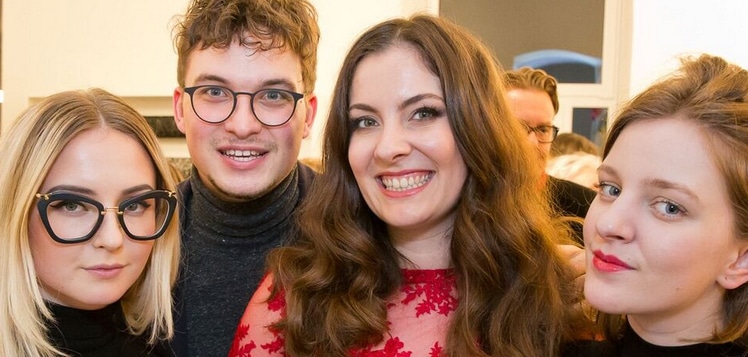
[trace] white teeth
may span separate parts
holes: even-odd
[[[230,157],[235,160],[242,161],[250,161],[262,155],[259,152],[250,150],[237,150],[231,149],[223,152],[224,155]]]
[[[393,191],[405,191],[420,187],[428,183],[433,176],[430,172],[429,174],[407,177],[409,178],[390,178],[382,177],[381,181],[385,187],[386,190]]]

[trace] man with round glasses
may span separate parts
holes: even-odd
[[[311,184],[314,174],[310,168],[297,162],[302,140],[309,135],[317,107],[317,98],[314,93],[317,47],[319,36],[316,11],[307,0],[193,0],[176,29],[175,41],[178,57],[178,86],[172,95],[176,126],[184,133],[193,166],[190,177],[180,184],[179,196],[182,207],[180,218],[183,252],[181,276],[175,291],[177,333],[172,345],[177,356],[226,356],[230,348],[236,328],[246,306],[263,275],[266,253],[289,239],[294,228],[294,212]]]
[[[504,81],[507,88],[506,96],[514,116],[521,120],[528,132],[528,138],[536,148],[541,160],[543,172],[550,155],[551,143],[555,140],[559,129],[553,125],[553,120],[559,109],[556,79],[542,70],[524,67],[517,70],[505,72]],[[584,218],[596,194],[593,190],[570,181],[549,176],[545,176],[545,186],[549,191],[551,199],[559,214],[566,216]],[[582,223],[572,222],[571,226],[578,242],[583,244]]]

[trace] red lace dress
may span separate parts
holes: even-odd
[[[440,356],[445,343],[446,331],[451,316],[457,306],[454,278],[450,270],[440,269],[436,270],[403,270],[404,284],[388,304],[388,321],[391,329],[385,333],[383,341],[378,345],[359,350],[350,351],[350,355],[358,357],[391,356],[395,357]],[[237,329],[232,347],[229,353],[230,357],[286,356],[283,349],[283,335],[266,327],[276,321],[285,313],[285,300],[282,296],[266,302],[272,283],[272,277],[266,277],[250,301]]]

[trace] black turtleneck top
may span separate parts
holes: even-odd
[[[234,203],[224,202],[212,194],[200,179],[194,168],[190,178],[179,185],[181,209],[180,219],[183,261],[180,270],[180,277],[175,290],[176,334],[171,346],[178,357],[226,356],[230,348],[236,328],[249,300],[265,273],[265,258],[269,251],[288,241],[295,226],[293,214],[310,186],[315,174],[308,166],[298,164],[287,178],[268,194],[248,202]]]
[[[617,341],[589,341],[579,342],[568,346],[562,354],[563,357],[731,357],[748,356],[748,349],[735,343],[715,344],[700,343],[681,346],[660,346],[649,343],[640,337],[628,324],[621,339]]]
[[[145,337],[132,335],[126,332],[126,327],[120,303],[118,302],[99,310],[81,310],[49,303],[47,303],[55,319],[54,323],[48,323],[48,335],[52,344],[74,357],[133,357],[156,356],[169,356],[161,346],[149,346]]]

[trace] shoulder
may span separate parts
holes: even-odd
[[[192,194],[192,189],[190,181],[192,178],[192,174],[191,176],[184,180],[180,182],[177,186],[177,196],[180,200],[181,201],[187,200]]]
[[[298,161],[298,178],[300,193],[304,198],[310,189],[313,182],[319,174],[308,166]]]
[[[591,203],[596,196],[596,192],[586,187],[570,181],[548,176],[547,184],[551,196],[555,202],[562,210],[579,217],[584,217]]]
[[[577,341],[564,345],[561,350],[560,357],[610,357],[618,355],[615,345],[608,341],[601,341],[585,340],[583,341]]]
[[[250,300],[235,333],[229,356],[251,355],[256,356],[284,356],[283,349],[284,341],[280,331],[273,327],[285,314],[285,301],[283,292],[279,292],[275,297],[270,296],[275,282],[271,274],[265,276],[260,285]]]
[[[590,198],[590,197],[594,199],[596,192],[589,188],[568,180],[557,178],[552,176],[548,176],[548,182],[549,188],[555,191],[563,193],[569,195],[580,197]]]
[[[298,170],[300,183],[301,182],[311,183],[319,174],[314,170],[310,167],[304,164],[305,163],[298,162]]]

